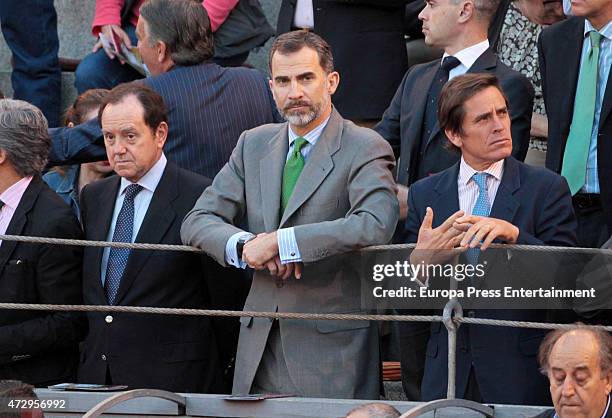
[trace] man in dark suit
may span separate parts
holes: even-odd
[[[392,145],[396,157],[400,158],[397,174],[399,188],[398,192],[401,208],[400,219],[405,219],[407,188],[417,180],[446,169],[458,161],[459,154],[444,147],[447,139],[437,123],[436,104],[442,87],[446,81],[464,73],[493,73],[499,78],[504,92],[509,99],[513,142],[513,156],[519,160],[524,160],[528,148],[533,99],[533,87],[523,75],[509,68],[499,61],[490,47],[487,35],[489,24],[497,8],[498,0],[465,1],[439,0],[434,8],[429,1],[419,16],[423,23],[426,44],[444,49],[445,53],[443,59],[412,67],[405,75],[381,121],[374,129]]]
[[[363,0],[356,2],[314,0],[310,2],[302,0],[283,0],[278,16],[277,33],[281,34],[297,29],[305,29],[312,30],[326,40],[330,45],[334,54],[334,65],[342,75],[343,79],[333,99],[334,104],[343,116],[352,120],[368,121],[372,124],[379,120],[392,97],[407,67],[407,56],[403,25],[405,5],[409,0]]]
[[[280,121],[264,75],[257,70],[244,68],[224,68],[210,62],[214,49],[210,22],[204,8],[196,2],[185,0],[153,0],[143,5],[140,10],[141,15],[136,32],[139,39],[139,50],[152,76],[142,81],[146,85],[160,94],[167,106],[170,132],[165,152],[169,159],[182,168],[213,178],[227,161],[241,133],[245,130],[268,123]],[[106,159],[99,123],[95,120],[71,129],[51,130],[53,146],[50,158],[52,164],[61,164]]]
[[[203,177],[179,168],[167,160],[162,150],[168,134],[167,116],[162,98],[148,87],[126,83],[113,89],[102,104],[99,115],[103,129],[109,161],[117,175],[89,185],[83,189],[81,197],[82,221],[87,239],[97,240],[173,244],[180,244],[179,230],[183,218],[210,181]],[[79,381],[87,383],[103,383],[124,384],[132,388],[157,388],[178,392],[215,392],[219,383],[217,348],[209,317],[153,316],[130,314],[108,314],[97,312],[88,315],[89,330],[79,368]],[[204,256],[191,253],[175,252],[132,251],[114,248],[87,248],[84,255],[84,299],[87,304],[150,306],[180,308],[206,308],[208,304]]]
[[[569,183],[578,220],[578,244],[583,247],[599,247],[612,235],[612,149],[610,140],[612,136],[612,83],[609,76],[612,59],[612,2],[604,0],[586,0],[572,6],[573,17],[543,30],[538,43],[544,100],[548,117],[548,146],[546,158],[546,167],[565,176]]]
[[[3,99],[0,103],[0,234],[80,239],[81,231],[78,222],[67,205],[41,180],[40,171],[44,168],[50,144],[47,134],[47,123],[40,110],[25,102]],[[83,324],[75,314],[58,312],[9,310],[0,313],[0,379],[15,379],[39,386],[74,380],[78,358],[78,342],[82,336]],[[81,304],[81,273],[82,251],[80,247],[0,241],[0,301],[10,303]]]
[[[542,343],[538,356],[539,361],[550,382],[550,391],[555,409],[544,412],[533,418],[569,418],[574,417],[597,418],[612,418],[612,408],[610,408],[610,393],[612,389],[612,338],[608,332],[599,329],[580,327],[569,330],[556,330],[548,334]]]
[[[511,157],[512,144],[508,103],[495,76],[488,74],[466,74],[450,81],[441,92],[439,107],[440,126],[453,146],[461,151],[461,160],[450,168],[415,183],[409,190],[409,213],[406,223],[407,241],[418,243],[410,259],[413,264],[426,260],[412,259],[421,250],[429,250],[428,254],[457,247],[474,248],[481,245],[482,252],[492,243],[574,246],[576,224],[567,183],[562,177],[545,169],[529,166]],[[489,403],[528,404],[549,404],[545,381],[538,371],[535,353],[543,335],[539,330],[462,325],[458,332],[457,369],[457,397]],[[425,372],[421,389],[423,400],[445,398],[447,374],[447,334],[439,322],[432,324],[426,355]],[[480,316],[504,319],[541,321],[546,312],[528,310],[506,311],[468,311],[470,317]],[[419,323],[404,328],[406,333],[422,330]]]

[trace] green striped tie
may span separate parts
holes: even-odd
[[[599,58],[601,34],[596,31],[589,31],[591,48],[581,66],[576,93],[573,116],[564,154],[561,174],[567,179],[572,195],[576,194],[586,182],[586,166],[588,157],[595,110],[595,106],[597,90],[598,62]]]
[[[305,161],[300,151],[308,142],[302,137],[297,137],[294,142],[293,150],[290,156],[287,160],[284,168],[282,186],[282,213],[285,209],[294,189],[302,170],[304,169]]]

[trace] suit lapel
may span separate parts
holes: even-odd
[[[428,87],[424,90],[424,94],[419,102],[415,102],[413,109],[419,113],[415,119],[418,124],[418,130],[414,130],[417,141],[411,141],[420,148],[421,138],[423,134],[422,129],[424,123],[425,113],[427,106],[427,98],[436,74],[441,64],[441,60],[436,60],[434,65],[430,66],[425,73],[422,80],[423,85]],[[425,145],[425,149],[430,144],[432,140],[440,131],[439,125],[437,121]],[[418,153],[418,148],[414,151]]]
[[[164,172],[154,193],[144,219],[134,242],[141,243],[149,243],[160,244],[177,215],[171,203],[178,197],[179,184],[178,183],[178,174],[175,166],[168,162]],[[116,297],[116,304],[120,305],[125,296],[142,269],[153,252],[149,250],[132,250],[129,257]]]
[[[520,176],[517,162],[514,158],[510,157],[505,160],[503,176],[491,209],[490,217],[504,220],[508,222],[512,223],[515,215],[520,205],[519,201],[514,196],[514,192],[520,188]]]
[[[452,168],[444,171],[441,175],[435,187],[435,191],[437,196],[431,207],[432,207],[434,218],[434,227],[436,227],[443,223],[446,219],[459,210],[459,204],[457,180],[459,173],[459,163],[456,163]]]
[[[29,184],[20,201],[7,228],[6,235],[22,235],[25,226],[27,221],[27,216],[36,201],[42,187],[42,181],[39,177],[35,176]],[[18,243],[15,241],[2,241],[0,248],[0,270],[2,270],[10,258]]]
[[[262,193],[265,197],[262,202],[265,231],[273,231],[278,229],[280,213],[281,196],[282,180],[284,167],[289,146],[288,141],[288,129],[287,124],[283,124],[280,130],[270,141],[270,151],[264,158],[260,160],[260,185]]]
[[[564,68],[564,71],[556,71],[554,76],[558,77],[558,84],[549,87],[553,89],[562,89],[567,91],[567,94],[561,95],[562,101],[559,108],[565,114],[561,119],[564,125],[562,131],[569,131],[574,111],[574,103],[578,80],[580,69],[580,64],[584,35],[584,19],[580,18],[573,18],[575,24],[568,30],[563,33],[566,39],[561,39],[558,44],[561,52],[558,55],[559,61],[550,64]],[[606,96],[610,97],[607,91]]]
[[[609,75],[606,88],[603,100],[602,109],[599,124],[600,131],[603,125],[605,124],[606,120],[610,115],[612,111],[612,78]]]
[[[110,180],[106,187],[101,190],[99,195],[93,199],[99,205],[95,208],[87,208],[91,213],[88,217],[89,220],[86,233],[88,239],[96,241],[106,241],[108,237],[108,233],[110,229],[115,203],[120,184],[120,176],[113,176]],[[89,250],[93,252],[93,257],[96,286],[99,300],[107,301],[101,278],[101,265],[104,247],[94,247]]]
[[[340,147],[341,143],[343,119],[338,112],[334,109],[329,120],[318,141],[312,150],[301,174],[295,186],[294,191],[288,202],[280,222],[281,228],[286,222],[315,191],[332,170],[334,166],[332,156]]]

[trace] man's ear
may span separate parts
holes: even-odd
[[[156,43],[157,59],[159,63],[163,63],[168,59],[170,59],[169,54],[167,47],[165,43],[161,41],[157,41]]]
[[[463,147],[462,146],[462,140],[460,136],[460,135],[447,129],[445,131],[446,138],[447,137],[452,144],[459,148]]]
[[[327,87],[329,95],[333,95],[337,89],[340,81],[340,76],[338,72],[337,71],[333,71],[327,75],[328,87]]]
[[[464,2],[462,8],[460,9],[460,13],[458,22],[461,23],[465,23],[470,20],[473,16],[475,12],[475,9],[474,4],[471,0],[467,0],[469,1]]]
[[[612,372],[606,372],[603,378],[605,386],[605,391],[608,396],[612,391]]]
[[[7,161],[6,152],[5,150],[1,149],[0,150],[0,164],[2,164]]]
[[[168,133],[168,126],[166,122],[161,122],[156,129],[155,136],[156,141],[159,148],[163,148],[164,145],[166,141]]]

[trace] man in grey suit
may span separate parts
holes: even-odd
[[[362,312],[360,288],[356,274],[325,258],[371,245],[388,243],[398,218],[398,207],[392,174],[394,159],[391,147],[376,133],[348,122],[332,107],[331,98],[339,83],[339,74],[333,70],[333,58],[327,43],[313,32],[295,31],[278,36],[270,52],[271,86],[277,106],[289,123],[265,125],[243,133],[228,162],[201,197],[184,221],[181,232],[184,243],[200,247],[223,265],[250,266],[256,270],[244,310],[252,311],[334,313]],[[305,321],[244,317],[241,326],[233,389],[234,393],[280,392],[313,397],[379,399],[379,357],[377,325],[368,321]],[[246,215],[250,231],[244,231],[236,227]]]

